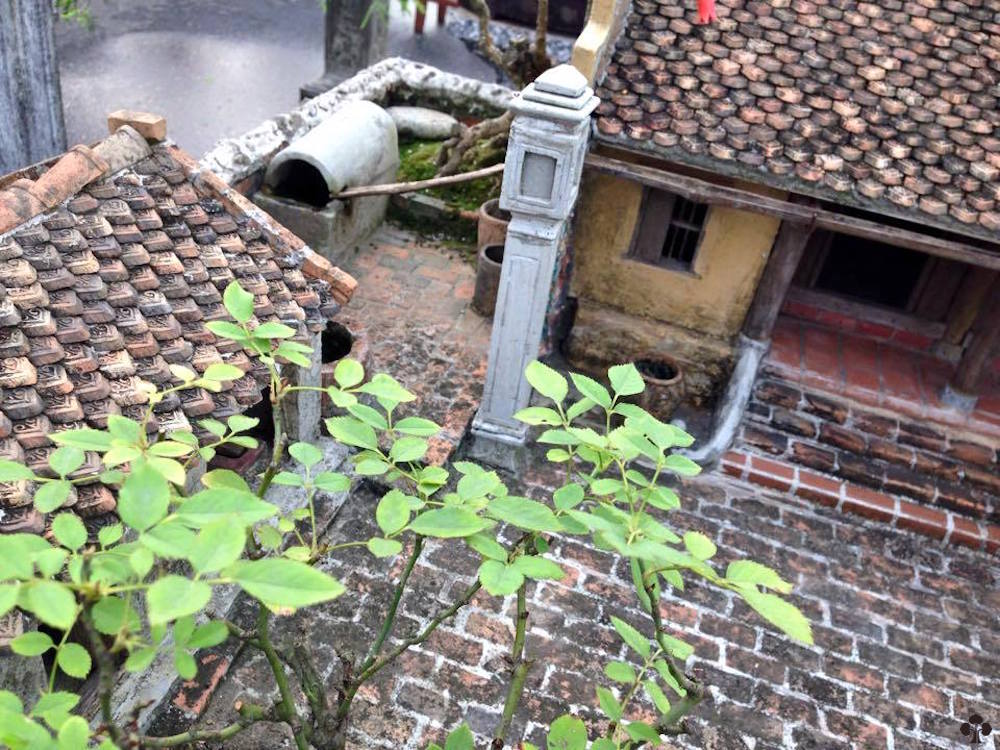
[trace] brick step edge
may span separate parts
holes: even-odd
[[[1000,553],[1000,525],[984,522],[977,522],[949,511],[918,505],[900,497],[881,492],[838,478],[828,476],[785,462],[737,450],[731,450],[724,455],[721,462],[722,471],[727,475],[758,485],[783,492],[788,492],[802,499],[843,512],[850,513],[939,540],[944,545],[951,544],[960,545],[994,554]]]

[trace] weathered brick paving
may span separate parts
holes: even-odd
[[[698,651],[692,669],[712,685],[712,700],[700,707],[692,735],[675,746],[691,748],[887,748],[902,750],[960,747],[959,724],[974,710],[995,721],[1000,715],[1000,561],[959,547],[935,548],[923,537],[823,508],[715,473],[688,483],[682,490],[683,509],[671,516],[678,526],[701,529],[720,545],[719,564],[746,555],[775,567],[796,583],[796,601],[814,624],[816,647],[802,647],[777,634],[732,597],[693,583],[681,596],[664,598],[663,614]],[[423,748],[464,716],[478,733],[489,733],[499,714],[512,629],[501,613],[512,606],[483,595],[425,644],[361,692],[351,743],[359,747]],[[515,723],[515,735],[540,740],[542,723],[570,707],[593,720],[594,688],[605,660],[626,655],[609,623],[613,614],[649,630],[637,607],[626,568],[620,559],[570,539],[556,539],[552,550],[567,572],[565,580],[534,585],[530,592],[531,629],[527,652],[537,660],[529,679],[529,693]],[[330,563],[330,570],[342,577],[351,592],[330,608],[284,620],[279,628],[294,639],[309,639],[319,649],[323,669],[332,682],[340,671],[334,650],[366,647],[390,592],[390,564],[353,551]],[[431,545],[414,575],[415,590],[404,600],[398,633],[410,632],[472,581],[476,559],[459,545]],[[256,697],[259,686],[268,684],[261,660],[243,655],[220,685],[202,720],[207,723],[223,720],[239,697]],[[343,507],[331,531],[331,540],[363,537],[373,530],[374,493],[360,491]],[[561,481],[544,468],[510,483],[512,490],[540,498]],[[290,747],[281,733],[263,726],[226,747]]]

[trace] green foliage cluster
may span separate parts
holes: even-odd
[[[502,177],[498,174],[449,186],[425,189],[423,193],[440,199],[452,208],[467,211],[477,211],[483,203],[499,196]],[[437,175],[439,157],[442,145],[440,141],[416,141],[400,144],[400,166],[397,174],[399,181],[414,181],[430,179]],[[486,141],[476,145],[462,164],[461,172],[470,171],[497,163],[503,159],[504,152],[491,147]]]
[[[306,442],[286,446],[281,421],[283,399],[309,387],[288,385],[281,368],[308,364],[309,348],[294,340],[295,330],[280,323],[256,323],[252,296],[233,283],[223,298],[232,320],[207,323],[214,334],[236,342],[268,367],[277,433],[269,466],[254,486],[232,471],[214,469],[193,482],[193,468],[227,443],[253,448],[255,420],[242,416],[199,423],[213,439],[201,443],[190,430],[154,436],[145,427],[161,400],[184,388],[220,389],[243,371],[218,363],[199,373],[174,366],[175,386],[150,394],[143,422],[112,415],[105,430],[77,429],[51,435],[57,445],[45,477],[16,462],[0,461],[0,482],[34,482],[36,508],[53,516],[51,540],[27,534],[0,535],[0,615],[18,606],[62,636],[30,631],[13,641],[13,651],[27,658],[53,654],[48,688],[28,706],[12,693],[0,690],[0,744],[15,750],[73,750],[180,746],[203,740],[223,742],[258,720],[281,721],[289,725],[298,748],[344,748],[353,699],[361,687],[413,645],[421,643],[482,590],[496,596],[517,596],[509,689],[492,748],[503,748],[532,661],[524,653],[529,617],[525,594],[530,581],[561,579],[564,571],[548,554],[552,534],[580,536],[629,560],[638,601],[651,618],[644,627],[615,618],[612,625],[636,658],[603,665],[609,684],[596,687],[597,701],[608,722],[604,733],[590,739],[580,718],[561,716],[551,723],[548,748],[612,750],[659,744],[661,735],[684,732],[682,720],[705,691],[682,667],[693,651],[662,622],[658,602],[665,587],[682,592],[686,575],[735,592],[772,624],[795,638],[810,643],[809,624],[783,596],[792,588],[772,570],[750,561],[733,562],[721,573],[712,564],[716,546],[700,532],[679,532],[653,514],[678,508],[679,497],[659,481],[662,474],[696,475],[700,467],[672,450],[691,444],[692,437],[623,400],[642,391],[644,383],[633,365],[614,366],[608,373],[612,389],[577,373],[571,376],[575,397],[563,375],[535,361],[526,376],[548,405],[524,409],[518,419],[541,428],[548,459],[565,468],[566,480],[547,503],[511,494],[497,473],[465,461],[448,468],[424,464],[429,439],[440,429],[431,420],[399,414],[416,397],[388,374],[367,375],[354,360],[341,360],[326,394],[342,412],[325,423],[332,438],[354,449],[354,474],[379,478],[388,488],[374,509],[378,535],[331,546],[323,542],[315,507],[316,493],[349,490],[351,477],[321,469],[322,451]],[[170,655],[175,672],[188,680],[196,675],[195,652],[236,638],[265,655],[280,697],[271,705],[242,705],[230,726],[163,737],[145,736],[132,724],[116,721],[111,695],[117,669],[143,673],[162,654]],[[269,636],[272,618],[327,602],[345,593],[344,585],[320,569],[318,561],[359,545],[378,558],[408,554],[377,636],[363,656],[344,655],[339,685],[325,686],[305,646],[289,650]],[[467,546],[481,558],[476,581],[418,632],[393,638],[397,609],[427,539]],[[117,492],[120,522],[91,537],[76,515],[59,511],[76,483],[100,481]],[[248,631],[210,612],[213,590],[235,585],[258,604],[255,626]],[[102,724],[95,730],[76,712],[81,696],[56,688],[58,672],[80,680],[97,670]],[[284,515],[266,496],[273,483],[297,488],[303,499],[300,509]],[[644,692],[661,715],[657,723],[628,720],[634,701]],[[473,736],[464,724],[449,736],[445,750],[472,748]],[[78,476],[89,452],[101,456],[100,475]],[[604,431],[578,424],[584,413],[602,414]],[[504,545],[500,528],[514,528],[516,540]],[[86,633],[86,647],[69,638],[75,628]]]

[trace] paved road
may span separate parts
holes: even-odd
[[[88,30],[67,22],[58,24],[57,35],[68,143],[90,142],[106,134],[105,114],[118,108],[133,108],[165,114],[170,136],[191,153],[199,156],[220,138],[236,135],[297,103],[299,86],[318,77],[323,71],[323,14],[319,0],[91,0],[94,29]],[[412,19],[394,8],[389,37],[389,53],[425,61],[451,71],[493,79],[493,72],[482,60],[470,54],[462,43],[436,27],[432,4],[424,37],[412,35]]]

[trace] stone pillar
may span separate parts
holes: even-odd
[[[320,435],[320,426],[322,419],[322,393],[315,391],[299,391],[293,393],[283,401],[283,409],[282,420],[289,444],[295,442],[316,442]],[[282,374],[292,386],[322,387],[322,333],[314,333],[308,343],[312,348],[309,368],[290,364],[282,366]]]
[[[570,65],[560,65],[545,72],[514,99],[510,109],[515,113],[507,150],[500,205],[511,213],[506,242],[490,348],[488,369],[482,402],[472,426],[472,453],[479,459],[505,465],[513,464],[514,449],[525,443],[527,428],[512,416],[528,405],[531,388],[524,376],[525,366],[537,356],[550,298],[556,260],[578,192],[590,127],[590,115],[598,102],[584,76]]]
[[[52,4],[35,0],[0,0],[0,175],[64,152],[66,145],[59,76],[54,41]]]
[[[329,0],[325,3],[324,74],[320,79],[302,86],[300,92],[301,98],[311,98],[332,88],[360,70],[382,59],[386,54],[388,19],[388,5],[384,14],[372,4],[372,0]]]

